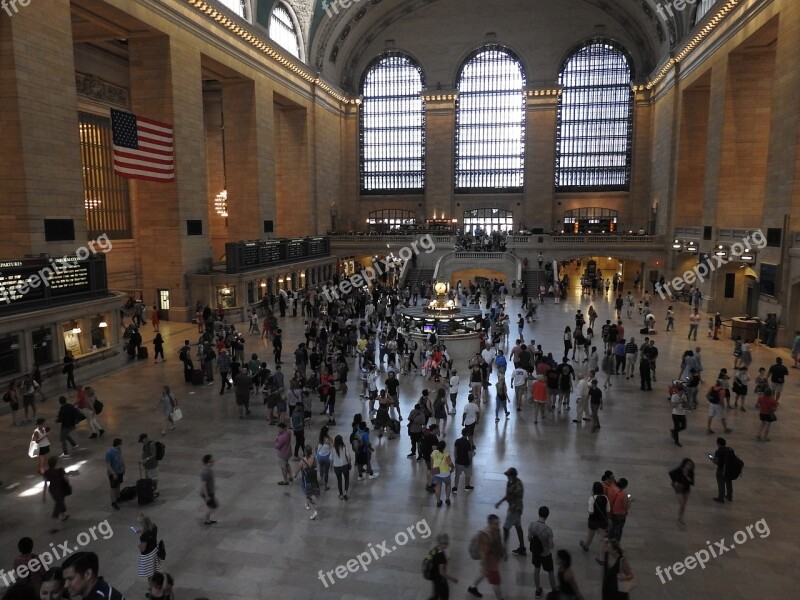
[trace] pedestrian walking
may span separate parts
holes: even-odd
[[[588,509],[587,536],[585,541],[581,540],[580,545],[585,552],[589,551],[596,533],[599,532],[600,548],[596,561],[602,564],[601,557],[603,550],[603,540],[606,536],[606,532],[609,526],[609,516],[608,516],[610,505],[608,498],[604,493],[603,484],[598,481],[593,483],[591,495],[588,502]]]
[[[201,472],[201,497],[203,498],[205,506],[205,514],[204,525],[212,525],[218,522],[212,519],[214,511],[219,507],[215,493],[215,476],[213,471],[214,461],[212,454],[208,454],[203,456],[202,460],[203,468]]]
[[[482,596],[477,587],[484,578],[488,581],[494,592],[497,600],[502,600],[501,581],[499,569],[499,562],[508,558],[500,534],[500,518],[494,514],[490,514],[487,519],[487,527],[478,533],[478,550],[480,562],[481,572],[477,579],[468,588],[468,592],[472,595],[479,598]]]
[[[433,595],[429,600],[449,600],[449,582],[458,583],[458,579],[448,574],[447,567],[448,561],[445,552],[449,545],[449,536],[445,533],[441,533],[437,535],[437,544],[431,551],[425,561],[430,561],[430,569],[431,579],[433,586]]]
[[[143,513],[138,516],[138,521],[141,527],[134,531],[140,534],[138,546],[140,554],[139,555],[137,573],[139,577],[148,579],[148,585],[152,582],[152,578],[155,573],[161,570],[161,560],[159,556],[159,551],[158,528],[148,516]]]
[[[43,472],[44,482],[42,501],[46,503],[46,498],[48,490],[54,501],[54,507],[51,515],[53,519],[59,520],[62,522],[67,520],[69,516],[65,502],[65,498],[72,494],[72,489],[65,469],[58,467],[58,457],[53,455],[48,458],[48,469]],[[51,535],[59,531],[57,526],[50,530]]]
[[[774,397],[771,390],[767,388],[762,395],[759,396],[758,401],[759,416],[760,424],[759,431],[756,437],[757,441],[770,441],[769,434],[771,424],[777,420],[776,411],[779,405],[778,401]]]
[[[319,483],[320,487],[324,486],[325,491],[329,490],[329,474],[331,466],[331,454],[333,451],[334,442],[329,435],[329,429],[327,425],[321,428],[318,438],[315,457],[319,468]]]
[[[712,499],[720,504],[724,504],[725,500],[732,501],[733,489],[733,479],[732,475],[734,455],[733,449],[728,447],[726,439],[718,436],[717,441],[717,449],[712,458],[712,460],[716,466],[716,479],[718,487],[718,495]]]
[[[556,593],[556,584],[552,554],[554,547],[553,534],[552,529],[545,523],[550,513],[548,506],[541,506],[538,512],[538,520],[531,523],[528,530],[528,537],[530,544],[531,557],[534,570],[535,598],[541,597],[543,590],[540,584],[540,570],[543,569],[548,575],[551,591],[548,595]]]
[[[630,597],[627,592],[622,591],[622,589],[631,589],[634,575],[627,559],[624,555],[624,551],[617,540],[610,539],[607,544],[607,549],[603,563],[604,568],[602,590],[602,600],[626,600]]]
[[[68,350],[65,352],[65,356],[63,360],[63,364],[62,373],[66,375],[67,381],[67,389],[74,389],[75,387],[74,371],[75,367],[75,360],[72,352]]]
[[[687,425],[686,416],[686,411],[688,408],[688,400],[684,391],[685,387],[683,382],[679,380],[673,380],[674,393],[670,397],[672,412],[673,427],[670,432],[675,445],[680,447],[679,435],[681,431],[686,429]]]
[[[50,451],[50,442],[48,438],[48,434],[51,428],[45,426],[46,419],[42,418],[38,418],[36,422],[36,427],[31,438],[31,445],[35,444],[35,455],[38,459],[38,468],[37,473],[43,475],[45,470],[45,464],[48,459],[48,455]]]
[[[59,438],[62,445],[62,453],[60,458],[70,458],[67,442],[71,443],[74,449],[79,447],[72,437],[71,434],[75,428],[79,419],[83,419],[82,413],[73,405],[68,403],[66,396],[59,396],[59,410],[56,422],[61,424]]]
[[[316,504],[320,495],[320,489],[318,475],[317,462],[310,445],[306,445],[303,458],[300,462],[293,478],[300,476],[302,490],[305,496],[305,506],[306,510],[312,511],[309,518],[314,521],[318,515]]]
[[[526,551],[521,520],[523,509],[523,503],[524,487],[522,482],[518,477],[518,473],[515,467],[511,467],[504,472],[508,479],[504,497],[495,504],[495,508],[499,508],[504,501],[508,504],[506,518],[503,528],[503,537],[504,547],[507,543],[512,526],[516,531],[518,537],[519,545],[512,553],[522,556],[526,555]]]
[[[153,340],[154,350],[154,363],[158,363],[158,356],[161,355],[161,361],[164,362],[165,360],[163,348],[164,346],[164,341],[163,337],[160,332],[157,332]],[[158,324],[154,317],[153,322],[156,329]]]
[[[119,510],[118,502],[120,495],[120,487],[124,480],[125,464],[122,452],[122,439],[116,437],[112,443],[112,447],[106,450],[105,457],[106,471],[110,486],[110,491],[111,507],[115,510]]]
[[[437,507],[442,507],[441,491],[443,485],[445,488],[446,498],[445,502],[449,507],[451,503],[450,499],[452,482],[451,481],[451,474],[454,467],[450,454],[446,451],[446,441],[440,440],[431,455],[431,462],[433,479],[435,487],[435,494],[437,502]]]
[[[472,444],[467,435],[467,430],[462,428],[461,437],[457,439],[454,445],[455,467],[454,465],[455,475],[455,481],[452,489],[453,494],[457,494],[459,482],[462,474],[465,476],[465,491],[471,491],[475,488],[471,485],[472,469],[472,460],[475,454]]]
[[[351,458],[341,435],[337,435],[334,440],[333,451],[331,455],[339,493],[339,499],[348,500],[350,473],[352,466]]]
[[[556,600],[585,600],[579,589],[574,573],[571,567],[571,555],[566,549],[559,549],[556,554],[558,586],[558,590]]]
[[[603,411],[602,391],[597,386],[597,379],[592,379],[590,383],[589,395],[592,424],[592,432],[595,432],[601,428],[599,418],[599,411]]]
[[[291,448],[291,435],[283,421],[278,423],[278,433],[275,441],[273,445],[276,451],[276,457],[281,471],[282,479],[277,485],[289,485],[290,473],[289,459],[292,455]]]
[[[722,381],[717,380],[717,384],[711,387],[708,392],[706,398],[709,403],[709,412],[707,422],[707,434],[713,434],[714,432],[711,428],[712,421],[715,417],[719,418],[723,426],[725,433],[730,433],[733,431],[727,427],[724,405],[725,391]]]
[[[674,490],[678,499],[679,506],[677,523],[681,526],[686,525],[683,519],[691,488],[695,484],[694,473],[694,462],[688,458],[684,458],[678,468],[672,470],[669,474],[672,484]]]
[[[174,420],[174,414],[178,407],[177,399],[171,391],[169,386],[165,385],[162,388],[162,393],[157,403],[157,408],[160,408],[164,417],[164,423],[160,434],[165,435],[167,432],[175,429]]]

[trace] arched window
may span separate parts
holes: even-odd
[[[710,10],[717,1],[718,0],[701,0],[698,5],[695,14],[694,20],[694,24],[696,25],[703,20],[705,16]]]
[[[278,1],[273,8],[271,15],[268,35],[271,39],[288,52],[295,57],[300,58],[300,49],[298,33],[291,15],[286,6],[282,3]]]
[[[457,192],[484,191],[519,191],[523,185],[525,126],[525,74],[519,60],[505,48],[491,44],[479,50],[462,66],[457,85],[458,94],[456,116],[455,159],[455,188]]]
[[[248,19],[246,0],[217,0],[227,8],[239,16],[245,19]]]
[[[630,182],[633,113],[632,66],[626,53],[610,41],[593,41],[578,48],[566,61],[560,73],[559,81],[563,88],[558,107],[556,149],[555,187],[560,190],[628,190]]]
[[[424,135],[425,123],[422,93],[424,85],[422,70],[409,56],[398,53],[387,53],[376,59],[364,74],[361,86],[362,103],[360,113],[360,165],[362,193],[410,193],[423,191],[425,182],[425,142]]]

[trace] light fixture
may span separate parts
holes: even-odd
[[[227,190],[223,189],[220,193],[217,194],[214,200],[214,206],[215,210],[219,216],[227,218],[228,216],[228,197]]]
[[[267,287],[267,285],[265,281],[263,281],[260,283],[260,287],[265,288]]]
[[[672,245],[672,249],[678,251],[682,250],[682,245],[680,241],[681,240],[675,239]]]
[[[722,244],[718,244],[714,252],[715,256],[723,257],[727,257],[727,252]]]
[[[231,291],[229,287],[225,286],[219,291],[224,295],[230,295],[231,293]]]
[[[76,334],[80,334],[81,332],[81,328],[76,326],[71,331],[71,333]]]
[[[752,253],[750,249],[745,249],[742,255],[740,256],[739,257],[739,261],[747,263],[751,263],[755,262],[755,257],[753,253]]]
[[[107,322],[105,321],[100,321],[99,325],[97,325],[101,328],[107,328],[108,326]]]
[[[20,344],[16,343],[12,343],[11,345],[10,343],[9,349],[13,350],[17,350],[20,348]]]

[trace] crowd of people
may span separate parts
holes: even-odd
[[[251,401],[264,403],[267,422],[275,428],[274,445],[283,487],[298,479],[310,520],[320,519],[333,470],[340,502],[351,499],[350,472],[355,464],[357,481],[376,479],[374,437],[396,439],[405,423],[410,449],[407,458],[425,462],[425,491],[433,495],[436,508],[450,507],[454,498],[474,491],[472,464],[480,443],[477,428],[482,419],[506,420],[531,407],[534,423],[566,420],[597,435],[605,394],[621,378],[638,378],[642,392],[653,391],[659,352],[652,334],[652,299],[645,291],[622,295],[622,281],[614,281],[613,318],[603,319],[593,304],[578,310],[558,340],[524,342],[536,311],[515,318],[518,337],[510,343],[511,315],[506,312],[508,289],[502,280],[486,280],[483,284],[458,282],[449,295],[485,309],[475,328],[481,333],[479,352],[465,365],[455,365],[446,347],[433,332],[420,344],[403,330],[399,309],[430,297],[430,289],[403,289],[378,282],[331,300],[314,291],[268,299],[261,329],[257,312],[250,315],[247,335],[226,320],[224,312],[198,307],[198,342],[186,340],[178,355],[187,385],[199,370],[202,384],[213,385],[219,376],[221,396],[232,389],[240,420],[252,417]],[[466,589],[477,598],[484,578],[497,598],[502,598],[500,564],[509,558],[508,541],[513,528],[518,544],[509,554],[532,557],[536,598],[543,595],[542,569],[550,588],[562,600],[583,599],[567,547],[556,550],[548,505],[539,506],[525,536],[523,526],[524,486],[515,467],[506,469],[507,489],[495,506],[508,505],[504,521],[494,512],[470,543],[469,554],[480,563],[479,573]],[[733,352],[733,378],[724,367],[713,381],[706,381],[699,346],[685,351],[681,365],[660,366],[676,374],[669,387],[672,441],[679,447],[688,412],[699,410],[699,392],[708,384],[708,434],[716,417],[727,434],[733,433],[725,420],[730,411],[747,411],[752,354],[749,342],[738,339]],[[623,600],[636,581],[620,540],[633,502],[628,481],[608,471],[590,485],[586,538],[577,544],[584,553],[595,549],[597,562],[603,566],[602,599]],[[94,440],[106,434],[97,417],[104,407],[92,389],[67,380],[75,390],[75,402],[59,397],[61,456],[50,455],[48,420],[31,411],[36,424],[30,450],[46,483],[42,497],[52,497],[55,523],[69,519],[66,501],[71,492],[70,478],[58,460],[68,460],[77,444],[70,434],[85,419]],[[98,556],[82,552],[27,582],[49,598],[80,594],[85,598],[122,598],[98,576]],[[757,439],[767,441],[788,372],[779,357],[769,370],[760,369],[754,385],[760,422]],[[152,522],[142,514],[140,575],[147,577],[151,598],[171,598],[172,577],[161,572],[160,543]],[[714,455],[719,503],[733,501],[733,485],[741,461],[721,436]],[[430,556],[434,598],[447,598],[455,578],[447,569],[448,535],[442,531]],[[119,510],[126,467],[120,438],[115,438],[105,454],[112,509]],[[669,475],[678,500],[678,525],[683,526],[690,490],[695,485],[694,462],[687,457]],[[216,525],[217,498],[212,454],[202,457],[201,488],[206,526]],[[165,385],[156,403],[165,436],[181,418],[175,394]],[[159,452],[158,444],[144,432],[139,437],[142,463],[157,495]],[[305,340],[297,343],[284,366],[282,318],[299,311]],[[337,411],[337,400],[355,377],[362,408],[350,416]],[[408,404],[403,377],[423,376],[426,387],[404,417],[401,399]],[[273,368],[256,352],[244,352],[249,333],[271,350]],[[583,289],[582,299],[594,302],[602,290],[599,277]],[[644,328],[627,333],[622,314],[633,321],[635,303]],[[349,435],[333,432],[339,418],[351,423]],[[698,322],[695,308],[686,337],[696,339]],[[460,437],[447,439],[448,419],[454,418]],[[325,419],[318,433],[311,430],[315,410]],[[32,549],[21,540],[20,552],[29,562]],[[664,317],[673,333],[675,318],[670,307]],[[23,384],[23,397],[35,393],[38,386]],[[522,309],[533,303],[522,286]]]

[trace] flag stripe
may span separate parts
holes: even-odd
[[[171,125],[111,108],[112,128],[114,140],[113,148],[114,170],[120,176],[148,181],[162,182],[174,181],[174,162],[173,129]]]

